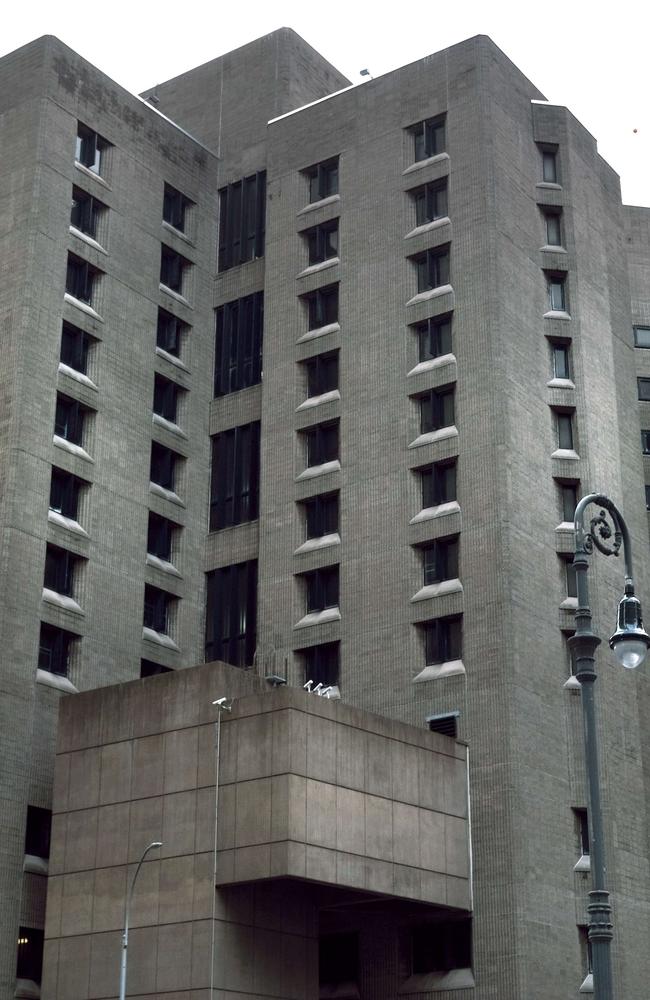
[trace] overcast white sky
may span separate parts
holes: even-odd
[[[453,0],[449,4],[418,0],[405,4],[387,3],[355,4],[347,0],[292,0],[203,3],[192,0],[157,0],[145,4],[136,0],[110,0],[79,5],[78,0],[35,0],[23,4],[7,0],[3,11],[0,56],[41,35],[53,33],[127,89],[138,92],[282,26],[292,27],[354,82],[360,81],[359,70],[367,67],[375,77],[477,33],[487,33],[552,102],[568,106],[597,139],[601,153],[620,175],[625,203],[650,206],[650,111],[648,78],[648,31],[650,15],[642,0],[621,0],[614,4],[600,0],[566,0],[560,5],[500,0]]]

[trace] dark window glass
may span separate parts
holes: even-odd
[[[568,598],[577,598],[577,588],[576,571],[573,562],[573,556],[564,559],[566,579],[566,593]]]
[[[571,414],[559,413],[557,417],[558,443],[558,448],[569,450],[573,450],[574,446],[573,435],[573,422]]]
[[[230,429],[212,437],[212,453],[210,530],[217,530],[256,519],[258,515],[260,445],[260,423],[256,422]]]
[[[458,535],[450,538],[442,538],[422,547],[423,571],[423,584],[426,586],[448,580],[458,578]]]
[[[172,595],[156,587],[149,585],[145,585],[143,620],[143,626],[162,634],[167,634],[169,627],[169,615],[172,603],[175,599]]]
[[[644,401],[650,401],[650,378],[639,377],[637,378],[638,392],[638,399]]]
[[[548,150],[542,150],[542,173],[544,182],[551,183],[557,183],[557,155],[556,151]]]
[[[45,623],[41,623],[40,630],[38,668],[62,676],[67,676],[72,645],[78,637],[71,633]]]
[[[645,484],[645,491],[646,509],[650,511],[650,485]]]
[[[68,256],[66,278],[66,292],[75,298],[88,304],[92,302],[95,285],[101,272],[84,260],[69,253]]]
[[[257,578],[257,561],[250,561],[221,568],[207,574],[207,600],[205,656],[206,662],[218,660],[240,667],[253,665],[256,648]]]
[[[171,672],[173,668],[168,667],[145,659],[141,659],[140,668],[140,677],[145,678],[162,674],[167,672]]]
[[[338,256],[338,218],[307,230],[305,234],[308,246],[308,257],[309,265],[313,265]]]
[[[421,122],[414,126],[410,130],[414,137],[414,158],[416,162],[444,152],[446,147],[445,124],[445,116],[441,115]]]
[[[456,500],[456,462],[447,462],[445,463],[437,463],[420,471],[422,486],[422,504],[423,508],[433,507]]]
[[[150,470],[150,481],[168,490],[174,491],[175,486],[175,475],[177,458],[177,454],[156,442],[152,442]]]
[[[447,713],[428,718],[427,723],[430,731],[451,737],[456,738],[458,734],[458,720],[459,714],[457,710],[456,712]]]
[[[422,626],[425,637],[425,656],[427,665],[432,665],[447,661],[460,659],[462,654],[462,630],[461,617],[456,618],[441,618],[426,623]]]
[[[650,348],[650,327],[636,326],[633,328],[634,336],[634,343],[636,348]]]
[[[177,423],[177,407],[180,390],[177,384],[157,374],[156,373],[154,385],[153,412],[156,414],[173,423]]]
[[[641,435],[642,451],[644,455],[650,455],[650,430],[642,430]]]
[[[416,264],[417,272],[418,292],[424,292],[448,284],[450,280],[450,253],[448,245],[444,247],[430,250],[425,253],[413,258]]]
[[[321,611],[328,608],[337,607],[339,602],[339,568],[338,565],[316,570],[302,575],[306,586],[306,608],[308,613]]]
[[[561,217],[559,213],[555,212],[550,212],[545,214],[546,244],[550,246],[562,246],[561,225]]]
[[[109,145],[106,141],[95,132],[79,122],[76,143],[76,148],[75,157],[76,161],[91,170],[98,175],[102,175],[102,155]]]
[[[71,474],[53,466],[52,471],[49,506],[51,510],[55,511],[72,520],[78,520],[79,494],[83,481]]]
[[[160,307],[158,310],[156,343],[159,348],[176,357],[180,355],[181,340],[183,332],[188,328],[187,324],[183,322],[175,316]]]
[[[17,952],[17,962],[16,975],[17,979],[29,980],[40,984],[42,976],[43,949],[44,943],[44,931],[21,926],[19,930]]]
[[[59,393],[57,397],[54,432],[56,436],[63,438],[73,444],[81,445],[83,440],[84,422],[87,409],[78,401]]]
[[[576,831],[578,835],[581,855],[589,856],[590,852],[590,842],[589,835],[588,812],[586,808],[577,808],[573,810],[576,821]]]
[[[51,810],[29,805],[27,809],[27,817],[25,837],[25,854],[45,859],[50,857]]]
[[[359,947],[358,934],[353,932],[322,935],[319,940],[319,985],[324,987],[339,984],[346,984],[355,983],[358,978],[358,963]]]
[[[214,389],[215,396],[220,396],[260,383],[262,368],[263,319],[263,293],[259,292],[217,308],[216,321],[215,381]]]
[[[337,284],[319,289],[305,297],[308,304],[309,318],[309,330],[313,330],[332,323],[338,322],[339,314],[339,290]]]
[[[304,432],[307,443],[307,466],[311,467],[320,465],[338,459],[339,453],[338,421],[315,425]]]
[[[88,360],[88,353],[93,338],[79,328],[64,321],[62,328],[62,333],[60,353],[60,361],[69,367],[83,374],[87,374]]]
[[[75,228],[93,239],[97,239],[97,226],[101,213],[107,208],[103,203],[78,187],[73,187],[71,211],[71,225]]]
[[[339,193],[338,157],[318,164],[306,170],[305,174],[309,182],[309,202],[312,203]]]
[[[416,211],[416,225],[420,226],[448,216],[447,179],[433,183],[429,183],[412,192]]]
[[[148,522],[147,553],[155,556],[167,562],[171,561],[173,534],[177,527],[173,522],[150,511]]]
[[[437,972],[446,972],[453,969],[472,968],[472,950],[471,919],[464,919],[446,923],[430,923],[412,929],[412,970],[414,974],[423,974]]]
[[[560,276],[549,276],[548,281],[549,307],[551,311],[566,311],[565,278]]]
[[[70,552],[57,546],[47,544],[46,553],[44,579],[44,587],[65,596],[73,596],[75,568],[80,559]]]
[[[160,283],[178,294],[183,294],[183,280],[186,269],[190,266],[190,262],[175,251],[162,244],[161,251]]]
[[[338,685],[339,681],[340,657],[340,645],[337,641],[307,648],[300,651],[303,661],[305,682],[312,680],[314,687],[321,683],[324,687],[332,685]]]
[[[266,172],[259,172],[220,190],[219,255],[218,269],[221,272],[264,255],[266,192]]]
[[[181,232],[185,231],[186,214],[188,209],[192,202],[179,191],[165,183],[164,188],[163,211],[163,220],[170,225]]]
[[[560,484],[562,511],[562,517],[563,521],[573,523],[577,501],[577,486],[573,484]]]
[[[338,531],[339,509],[339,497],[337,492],[332,494],[320,495],[310,498],[303,503],[306,519],[306,539],[321,537]]]
[[[553,355],[553,374],[555,378],[562,379],[571,379],[570,368],[570,349],[568,345],[555,343],[552,347]]]
[[[455,420],[454,407],[454,390],[453,386],[430,391],[419,397],[420,411],[420,430],[423,434],[438,430],[444,427],[452,426]]]
[[[308,397],[318,396],[338,388],[338,352],[331,353],[315,356],[304,363],[307,373]]]
[[[451,325],[451,315],[442,317],[432,318],[418,324],[414,328],[418,336],[419,356],[419,362],[433,359],[452,352]]]

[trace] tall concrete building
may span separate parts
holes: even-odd
[[[596,142],[565,108],[551,105],[487,37],[477,37],[356,88],[295,34],[284,28],[134,98],[54,39],[41,39],[0,61],[0,314],[6,349],[2,375],[2,691],[1,998],[34,989],[39,973],[56,707],[61,691],[89,689],[215,659],[299,686],[312,679],[349,705],[468,741],[473,864],[472,982],[408,992],[470,998],[564,1000],[590,988],[585,908],[589,861],[579,694],[566,646],[575,607],[572,518],[576,495],[605,491],[623,507],[637,554],[638,591],[646,595],[650,453],[650,214],[621,204],[618,177],[597,153]],[[646,676],[624,675],[602,650],[599,688],[610,883],[615,905],[614,964],[618,995],[637,1000],[647,995],[649,708]],[[622,567],[602,558],[591,570],[595,624],[605,634],[621,588]],[[385,953],[391,977],[402,960],[396,944]],[[444,960],[468,963],[464,944]],[[365,979],[361,996],[383,997]]]

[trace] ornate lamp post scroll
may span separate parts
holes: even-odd
[[[608,642],[620,663],[630,669],[641,665],[650,645],[650,638],[643,628],[640,602],[634,595],[631,546],[628,530],[621,513],[609,498],[601,494],[589,494],[580,499],[575,512],[575,555],[573,563],[576,572],[577,602],[575,635],[569,639],[575,662],[575,674],[581,685],[581,694],[588,793],[588,811],[592,881],[588,907],[589,925],[588,933],[592,952],[594,1000],[613,1000],[610,944],[612,937],[611,907],[606,886],[606,867],[600,787],[598,745],[594,694],[595,670],[595,651],[601,641],[592,631],[587,571],[594,548],[607,556],[618,556],[622,545],[625,559],[625,594],[619,603],[617,629]],[[588,530],[585,525],[585,510],[592,503],[602,509],[590,520]]]

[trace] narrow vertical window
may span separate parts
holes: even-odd
[[[257,583],[257,561],[251,561],[223,567],[207,574],[207,598],[205,654],[206,662],[218,660],[240,667],[253,665],[256,649]]]
[[[218,308],[216,314],[215,380],[214,387],[215,396],[220,396],[246,388],[260,382],[262,371],[263,315],[263,293],[259,292],[250,296],[230,302]]]
[[[210,531],[218,530],[257,519],[258,513],[260,447],[260,423],[257,422],[233,428],[212,437],[212,455]]]

